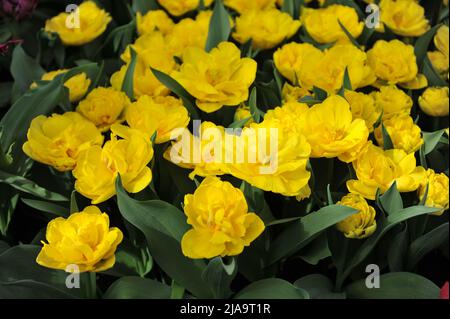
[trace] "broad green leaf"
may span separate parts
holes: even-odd
[[[285,257],[286,257],[302,248],[312,239],[321,232],[357,212],[357,210],[349,207],[337,205],[331,205],[323,208],[316,212],[308,214],[296,222],[292,222],[278,237],[276,237],[271,246],[269,252],[268,265],[270,265]]]
[[[257,102],[257,91],[256,87],[254,87],[251,92],[249,98],[248,105],[250,109],[250,112],[255,122],[257,123],[261,122],[261,118],[265,115],[264,114],[261,110],[258,109]]]
[[[153,266],[153,261],[151,256],[147,248],[142,248],[136,247],[129,239],[124,238],[124,239],[117,249],[115,253],[115,262],[114,267],[104,272],[106,274],[119,277],[128,276],[138,276],[143,277],[150,272]]]
[[[48,213],[53,215],[56,217],[68,217],[69,215],[69,211],[67,208],[51,202],[37,200],[25,198],[20,199],[27,205],[31,207],[40,211]]]
[[[54,201],[68,201],[68,199],[62,195],[50,191],[43,188],[39,186],[35,183],[23,177],[14,175],[1,171],[0,172],[0,183],[5,183],[18,190],[35,196],[37,197]]]
[[[229,128],[241,128],[247,124],[252,118],[253,117],[248,117],[243,119],[242,119],[234,122],[229,125]]]
[[[345,293],[337,293],[333,291],[334,287],[332,281],[327,277],[323,275],[319,274],[313,274],[300,278],[293,285],[304,290],[308,293],[311,299],[345,299]]]
[[[181,239],[184,233],[189,229],[184,214],[175,207],[165,202],[157,200],[143,201],[137,201],[129,197],[123,188],[119,177],[116,182],[117,198],[119,209],[123,217],[129,222],[143,232],[146,237],[149,249],[152,256],[157,263],[170,277],[195,295],[200,298],[209,298],[213,296],[207,284],[202,278],[202,273],[206,266],[203,260],[193,260],[184,256],[181,250]]]
[[[152,68],[152,72],[159,81],[182,100],[184,105],[187,109],[192,119],[200,119],[197,111],[195,102],[195,98],[190,95],[178,82],[168,75],[162,72]]]
[[[132,8],[134,12],[139,12],[143,15],[147,13],[147,12],[151,10],[155,10],[160,9],[159,4],[158,6],[157,0],[134,0],[133,3]]]
[[[210,51],[214,48],[218,46],[218,44],[222,42],[227,41],[231,32],[230,17],[221,0],[216,0],[215,3],[212,16],[210,22],[208,35],[206,45],[206,51]]]
[[[229,264],[225,264],[222,258],[217,257],[210,260],[203,272],[202,275],[203,280],[209,284],[211,288],[214,298],[222,299],[226,299],[230,296],[232,292],[230,288],[231,283],[237,273],[237,269],[236,260],[233,258],[231,259]]]
[[[128,65],[124,79],[122,85],[122,91],[131,99],[129,100],[134,100],[134,74],[137,61],[137,55],[135,51],[132,47],[130,47],[130,51],[131,59],[129,64]]]
[[[11,99],[11,94],[13,83],[14,82],[3,82],[1,83],[0,84],[0,108],[2,108],[8,105]]]
[[[427,54],[429,47],[430,44],[436,32],[442,24],[438,24],[433,27],[424,34],[417,39],[415,43],[414,51],[419,68],[419,70],[421,70],[423,66],[424,60]]]
[[[66,287],[66,279],[68,274],[63,271],[50,269],[40,266],[35,261],[40,249],[38,246],[26,245],[20,245],[11,248],[3,252],[0,256],[0,298],[78,298],[83,297],[83,293],[82,289],[70,289]],[[82,280],[79,285],[84,285]]]
[[[448,85],[446,81],[443,79],[435,69],[432,64],[427,55],[424,57],[423,68],[423,73],[426,77],[428,81],[428,85],[431,86],[437,86],[439,87]]]
[[[328,244],[327,237],[326,233],[322,233],[309,244],[303,248],[301,253],[300,258],[311,265],[316,265],[322,260],[331,256],[331,253]]]
[[[0,198],[0,233],[5,236],[14,211],[18,201],[19,195],[18,191],[5,184],[0,184],[0,192],[2,195]]]
[[[10,248],[10,247],[6,242],[2,241],[0,241],[0,255],[4,252]]]
[[[443,242],[448,241],[449,233],[449,223],[444,223],[418,238],[410,245],[408,253],[407,264],[407,269],[412,270],[422,258],[426,256],[430,252],[436,249],[441,246]]]
[[[290,283],[284,280],[277,278],[268,278],[270,279],[265,279],[252,283],[240,291],[235,297],[237,299],[309,299],[308,293],[304,290],[296,287]]]
[[[440,290],[435,284],[426,278],[413,273],[403,272],[395,272],[386,274],[380,276],[380,287],[371,289],[367,288],[365,281],[365,279],[353,283],[346,287],[345,290],[348,298],[357,299],[438,299]]]
[[[383,149],[386,150],[394,149],[394,146],[389,134],[386,128],[382,122],[381,124],[382,131],[383,145]]]
[[[326,91],[318,87],[314,86],[313,89],[314,96],[315,100],[323,101],[324,100],[327,98],[328,94]]]
[[[360,49],[360,46],[358,42],[352,35],[338,19],[338,21],[339,25],[342,30],[353,45],[359,49]]]
[[[444,134],[446,130],[438,130],[440,131],[430,132],[423,132],[423,136],[424,144],[423,143],[424,151],[424,155],[427,155],[431,153],[436,147],[439,143],[441,138]]]
[[[108,289],[103,296],[104,299],[168,299],[170,296],[170,286],[164,284],[155,280],[137,277],[122,277],[113,283]]]
[[[379,197],[380,204],[381,204],[385,212],[389,214],[393,214],[403,209],[403,202],[400,193],[397,188],[397,184],[395,181],[391,186],[384,194]]]
[[[281,10],[282,10],[282,12],[288,13],[291,17],[295,19],[295,11],[294,0],[284,0]]]
[[[387,259],[390,271],[393,272],[403,271],[405,266],[407,252],[409,244],[409,234],[408,227],[407,225],[398,233],[394,237],[390,244],[388,252]]]
[[[13,51],[10,70],[12,75],[14,79],[14,90],[18,90],[15,93],[21,94],[29,89],[30,85],[36,80],[39,80],[45,71],[39,64],[36,60],[28,56],[23,49],[21,45],[17,45]]]
[[[424,206],[413,206],[404,209],[394,214],[389,215],[382,223],[378,225],[376,232],[368,238],[357,252],[347,261],[345,266],[345,270],[340,280],[337,284],[338,287],[341,287],[342,283],[348,276],[355,267],[365,260],[365,259],[375,247],[381,238],[391,229],[398,224],[409,219],[416,217],[421,215],[428,214],[438,211],[438,209]]]

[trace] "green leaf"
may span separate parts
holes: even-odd
[[[170,296],[170,287],[166,285],[155,280],[137,277],[122,277],[113,283],[105,293],[103,296],[104,299],[168,299]]]
[[[151,68],[152,72],[159,81],[182,100],[184,105],[187,109],[192,119],[200,119],[197,111],[195,102],[195,98],[190,95],[178,82],[168,75],[162,72],[155,69]]]
[[[156,0],[134,0],[132,6],[133,11],[135,12],[139,12],[144,15],[145,14],[149,11],[153,10],[157,10],[160,9],[160,8]]]
[[[413,273],[403,272],[395,272],[386,274],[380,276],[380,288],[368,289],[364,279],[353,283],[346,287],[345,290],[349,298],[362,299],[439,299],[439,295],[440,289],[432,282],[426,278]]]
[[[406,256],[409,243],[409,235],[408,226],[407,225],[398,233],[397,233],[391,242],[388,252],[387,259],[390,271],[393,272],[403,271],[405,266]]]
[[[386,128],[382,122],[381,124],[382,133],[383,143],[383,149],[386,150],[394,149],[394,146],[389,134]]]
[[[143,277],[150,272],[153,266],[153,261],[151,256],[146,247],[141,248],[136,246],[129,240],[125,238],[122,242],[117,249],[115,253],[115,262],[114,267],[104,272],[106,274],[119,277],[128,276],[137,276]]]
[[[1,83],[0,84],[0,108],[2,108],[8,105],[11,99],[11,93],[13,85],[13,82],[3,82]]]
[[[356,213],[358,211],[349,207],[337,205],[331,205],[323,208],[316,212],[308,214],[300,219],[299,221],[291,223],[273,242],[269,251],[268,266],[287,256],[297,251],[303,247],[312,239],[321,232],[350,216]]]
[[[313,89],[314,96],[315,100],[323,101],[324,100],[327,98],[328,94],[326,91],[318,87],[314,86]]]
[[[414,50],[416,58],[419,68],[421,71],[424,63],[424,60],[427,54],[429,46],[435,34],[441,25],[442,24],[438,24],[433,27],[424,34],[417,39],[415,45]]]
[[[341,88],[338,93],[340,96],[345,97],[345,91],[348,90],[352,91],[352,86],[348,70],[348,69],[346,66],[344,73],[343,84]]]
[[[135,51],[131,46],[130,48],[131,59],[127,68],[125,76],[123,81],[121,90],[131,99],[129,100],[134,100],[134,73],[137,61],[137,55]]]
[[[307,106],[313,106],[311,105],[319,104],[323,102],[322,100],[315,99],[314,97],[310,96],[304,96],[298,101],[301,103],[305,103],[309,105]]]
[[[281,10],[282,10],[282,12],[288,13],[291,17],[295,19],[295,15],[294,17],[295,11],[294,4],[294,0],[284,0]]]
[[[40,249],[38,246],[26,245],[20,245],[11,248],[3,252],[0,256],[0,298],[78,298],[83,297],[81,289],[67,289],[65,282],[68,274],[63,271],[50,269],[40,266],[35,261]]]
[[[261,110],[258,109],[257,104],[257,89],[258,88],[254,87],[251,92],[249,97],[248,104],[250,111],[251,114],[253,118],[256,123],[260,123],[261,122],[261,118],[265,115],[264,114]]]
[[[384,194],[379,197],[380,204],[381,204],[385,212],[389,214],[393,214],[403,209],[403,203],[402,198],[397,188],[397,184],[395,181],[391,186]]]
[[[68,209],[59,205],[49,202],[43,201],[24,198],[20,199],[27,205],[37,210],[51,214],[58,217],[68,217],[69,215]]]
[[[217,257],[210,260],[207,266],[202,273],[202,277],[205,282],[209,283],[210,287],[211,287],[214,298],[225,299],[229,297],[232,293],[230,286],[232,281],[237,273],[237,269],[236,260],[232,257],[229,264],[225,264],[221,257]]]
[[[430,252],[436,249],[441,246],[443,242],[448,241],[449,233],[449,223],[447,222],[433,229],[427,233],[418,238],[410,245],[408,253],[407,264],[407,269],[412,270],[418,263],[424,257]]]
[[[301,253],[300,258],[311,265],[316,265],[322,260],[331,256],[331,252],[328,245],[327,237],[327,233],[322,233],[309,244],[303,248]]]
[[[28,56],[23,49],[21,45],[17,45],[13,51],[10,69],[11,74],[14,79],[14,89],[16,94],[21,94],[28,90],[33,81],[40,80],[41,76],[46,72],[39,64],[36,60]]]
[[[312,274],[303,277],[294,282],[294,286],[295,286],[304,290],[308,293],[311,299],[345,299],[345,293],[337,293],[333,291],[333,284],[331,280],[327,277],[321,274]]]
[[[448,85],[446,81],[443,79],[435,69],[432,64],[427,55],[424,57],[423,68],[423,73],[426,77],[428,81],[428,85],[431,86],[437,86],[439,87]]]
[[[39,186],[33,182],[23,177],[14,175],[1,171],[0,172],[0,183],[5,183],[18,190],[41,198],[50,200],[55,201],[68,201],[68,199],[62,195],[47,190]]]
[[[215,3],[212,16],[210,22],[208,36],[206,44],[206,51],[210,51],[214,48],[218,46],[218,44],[222,42],[227,41],[231,32],[230,17],[221,0],[216,0]]]
[[[213,296],[207,284],[202,278],[202,273],[206,266],[203,260],[193,260],[186,257],[182,254],[180,241],[185,232],[189,229],[184,214],[175,207],[165,202],[157,200],[143,201],[137,201],[129,197],[123,188],[119,177],[116,182],[117,198],[119,209],[123,217],[129,222],[143,232],[146,237],[149,249],[152,256],[157,263],[170,277],[195,295],[200,298],[209,298]]]
[[[338,18],[338,22],[340,26],[340,27],[352,44],[355,46],[359,49],[360,49],[360,46],[356,39],[355,39],[352,35],[345,27]]]
[[[429,154],[436,148],[439,143],[441,138],[444,134],[446,130],[438,130],[440,131],[430,132],[423,132],[423,136],[424,144],[423,143],[424,151],[424,155],[428,155]]]
[[[185,288],[176,283],[174,280],[172,280],[171,291],[170,299],[183,299],[183,298],[185,294]]]
[[[394,214],[388,216],[382,223],[378,225],[377,230],[374,234],[367,239],[356,253],[347,261],[345,266],[345,270],[340,280],[341,281],[337,283],[337,287],[340,288],[343,282],[348,276],[355,267],[365,260],[365,259],[375,247],[381,238],[391,229],[398,224],[402,222],[420,215],[429,214],[438,211],[438,209],[424,206],[413,206],[404,209]]]
[[[231,128],[241,128],[247,124],[252,118],[253,117],[249,117],[239,120],[236,121],[232,123],[227,127]]]
[[[270,278],[254,282],[249,285],[240,291],[235,297],[237,299],[309,299],[308,293],[304,290],[299,288],[284,280],[277,278]]]

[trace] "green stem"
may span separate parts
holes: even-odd
[[[96,273],[94,272],[88,272],[86,273],[85,274],[85,279],[86,281],[85,285],[86,291],[86,298],[89,299],[96,299],[97,297],[96,278]]]

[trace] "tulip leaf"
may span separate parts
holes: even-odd
[[[228,298],[232,292],[230,288],[231,283],[237,273],[237,269],[236,260],[232,257],[229,264],[225,264],[223,258],[217,257],[210,260],[208,264],[202,273],[202,277],[204,281],[209,283],[211,287],[214,298],[223,299]]]
[[[253,117],[248,117],[243,119],[242,119],[234,122],[229,125],[229,128],[241,128],[247,124],[252,118]]]
[[[377,226],[377,231],[373,234],[365,241],[357,252],[348,260],[344,266],[345,269],[342,276],[338,278],[337,287],[340,288],[343,282],[350,274],[352,270],[362,262],[363,262],[384,235],[395,226],[400,223],[407,220],[421,215],[428,214],[438,211],[438,209],[424,206],[411,206],[388,216],[385,220]]]
[[[321,274],[312,274],[303,277],[294,282],[294,286],[305,290],[309,295],[311,299],[345,299],[345,293],[340,293],[332,291],[334,290],[332,281],[327,277]]]
[[[348,285],[345,289],[348,298],[363,299],[438,299],[440,289],[432,282],[424,277],[413,273],[403,272],[394,272],[381,275],[379,279],[380,281],[380,287],[371,289],[366,286],[366,280],[361,280]]]
[[[295,19],[295,15],[294,17],[295,11],[294,0],[284,0],[283,4],[281,8],[282,12],[288,13],[291,17]]]
[[[8,105],[11,99],[11,93],[13,85],[13,82],[1,82],[0,85],[0,109]]]
[[[318,87],[314,86],[313,89],[314,97],[316,100],[323,101],[327,98],[328,94],[326,91]]]
[[[32,181],[20,176],[15,175],[0,171],[0,183],[5,183],[18,190],[35,196],[37,197],[54,201],[69,201],[66,197],[57,193],[52,192],[41,187]]]
[[[422,67],[424,67],[424,61],[426,57],[429,47],[430,44],[435,34],[440,27],[442,25],[440,24],[434,26],[416,40],[415,44],[414,51],[416,58],[417,63],[419,67],[419,70],[422,70]]]
[[[409,244],[409,235],[408,226],[409,225],[405,224],[404,228],[398,233],[394,236],[388,249],[387,259],[390,271],[393,272],[404,271],[406,257]]]
[[[317,104],[319,104],[323,102],[322,100],[319,100],[311,96],[305,96],[301,98],[300,98],[299,102],[302,103],[308,104],[310,106]]]
[[[284,280],[277,278],[270,278],[266,279],[263,279],[252,283],[240,291],[235,297],[235,299],[309,299],[308,293],[303,289],[299,288]]]
[[[170,286],[164,284],[155,280],[151,279],[136,277],[122,277],[114,282],[105,293],[103,296],[104,299],[168,299],[170,296]]]
[[[156,262],[170,277],[196,296],[200,298],[208,298],[213,296],[209,286],[202,278],[202,274],[206,266],[202,260],[193,260],[186,257],[182,254],[180,241],[185,232],[189,229],[184,214],[175,207],[165,202],[158,200],[140,201],[130,198],[123,188],[119,177],[116,182],[117,200],[120,212],[125,219],[143,232],[146,237],[149,249],[152,256]]]
[[[39,64],[36,60],[28,56],[23,49],[21,45],[17,45],[13,51],[10,70],[12,75],[14,79],[14,93],[20,95],[27,91],[34,80],[39,80],[45,71]]]
[[[447,86],[447,84],[445,80],[441,77],[435,69],[428,57],[427,54],[424,58],[423,67],[423,73],[426,77],[428,81],[429,86],[436,86],[438,87]]]
[[[394,214],[403,209],[403,203],[402,198],[397,188],[397,184],[395,181],[391,186],[384,194],[379,197],[379,201],[382,206],[384,211],[388,214]]]
[[[130,51],[131,59],[128,65],[125,76],[123,81],[121,90],[131,99],[129,100],[134,100],[135,96],[134,95],[134,74],[137,61],[137,55],[135,51],[132,47],[130,47]]]
[[[24,198],[20,199],[27,205],[37,210],[51,214],[58,217],[67,217],[69,216],[69,212],[67,208],[50,202],[43,201]]]
[[[258,108],[257,103],[257,89],[258,88],[254,87],[251,92],[249,97],[248,104],[250,111],[251,114],[253,118],[256,123],[260,123],[261,121],[261,119],[264,115],[264,113]]]
[[[0,291],[0,298],[78,298],[83,297],[83,293],[82,289],[71,289],[67,288],[66,283],[67,274],[63,271],[46,268],[39,265],[35,261],[40,249],[38,246],[28,245],[20,245],[11,248],[3,252],[0,256]],[[80,285],[84,284],[81,281]]]
[[[151,68],[152,72],[159,81],[182,100],[184,105],[187,109],[190,114],[191,118],[195,120],[200,118],[198,113],[196,109],[195,98],[190,95],[178,82],[168,75],[162,72],[155,69]]]
[[[206,51],[208,52],[217,47],[220,42],[228,41],[231,31],[230,18],[228,13],[221,0],[216,0],[215,3],[212,16],[210,22],[208,35],[206,45]]]
[[[339,96],[345,97],[345,91],[347,90],[351,91],[352,90],[352,86],[348,70],[348,67],[346,67],[344,73],[343,84],[341,88],[338,93]]]
[[[394,149],[394,146],[391,138],[386,128],[382,122],[381,124],[382,135],[383,145],[383,149],[386,150]]]
[[[433,229],[427,233],[418,238],[410,245],[408,253],[407,262],[407,269],[410,270],[414,269],[414,268],[422,258],[426,256],[428,253],[441,246],[443,242],[448,241],[449,233],[449,223],[447,222]]]
[[[357,210],[349,207],[337,205],[331,205],[323,208],[316,212],[311,213],[289,224],[283,232],[273,241],[269,251],[268,265],[270,265],[285,257],[286,257],[302,248],[321,232],[357,212]]]
[[[438,130],[440,131],[430,132],[423,132],[423,137],[424,143],[423,148],[424,146],[424,155],[428,155],[429,154],[436,148],[445,132],[445,130]]]
[[[352,44],[359,49],[360,49],[360,46],[358,42],[353,36],[345,27],[338,18],[338,22],[340,27]]]

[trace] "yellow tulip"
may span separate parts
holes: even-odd
[[[76,265],[80,272],[99,272],[107,270],[113,267],[115,263],[115,254],[117,247],[123,239],[123,235],[119,228],[114,227],[110,228],[110,224],[108,215],[102,212],[95,206],[88,206],[81,212],[71,214],[67,219],[60,217],[50,221],[47,226],[46,237],[47,243],[43,242],[43,246],[35,261],[40,265],[48,268],[64,270],[70,271],[68,266]]]
[[[418,102],[420,107],[423,112],[430,116],[441,117],[449,115],[449,87],[428,87],[419,98]]]
[[[98,8],[94,1],[84,1],[73,14],[72,12],[73,18],[68,13],[64,12],[46,21],[45,27],[45,31],[58,34],[63,44],[70,46],[80,46],[89,43],[101,35],[106,29],[111,19],[110,15],[102,9]],[[67,21],[72,21],[73,25],[68,25]],[[77,20],[79,16],[79,25],[76,25]]]
[[[36,161],[49,165],[60,171],[68,171],[74,169],[82,151],[96,145],[100,146],[103,142],[103,137],[94,124],[87,120],[77,113],[73,112],[67,112],[62,115],[54,114],[49,117],[41,115],[33,119],[27,134],[27,140],[23,146],[23,152]]]
[[[425,17],[425,10],[418,2],[409,0],[381,0],[380,5],[381,20],[393,33],[403,36],[411,36],[416,37],[420,36],[429,30],[430,26],[427,19]]]
[[[350,216],[345,219],[337,224],[336,225],[337,229],[345,235],[345,237],[355,239],[363,239],[368,237],[374,233],[376,229],[377,225],[375,219],[376,213],[375,209],[371,206],[369,206],[365,198],[357,194],[350,193],[345,196],[338,202],[336,204],[350,207],[358,210],[358,213]]]
[[[433,207],[441,209],[440,211],[432,214],[438,216],[442,215],[445,211],[449,209],[449,177],[443,173],[435,173],[433,169],[428,169],[426,173],[427,177],[425,183],[422,184],[418,191],[421,201],[427,191],[427,197],[425,205],[429,207]]]
[[[193,194],[186,195],[184,199],[184,211],[187,217],[187,222],[193,227],[189,231],[185,233],[182,239],[181,244],[183,254],[191,259],[213,258],[217,256],[233,256],[241,254],[246,246],[248,246],[264,231],[265,227],[263,221],[254,213],[248,212],[248,207],[244,195],[240,189],[233,187],[229,182],[223,182],[216,177],[206,177]]]

